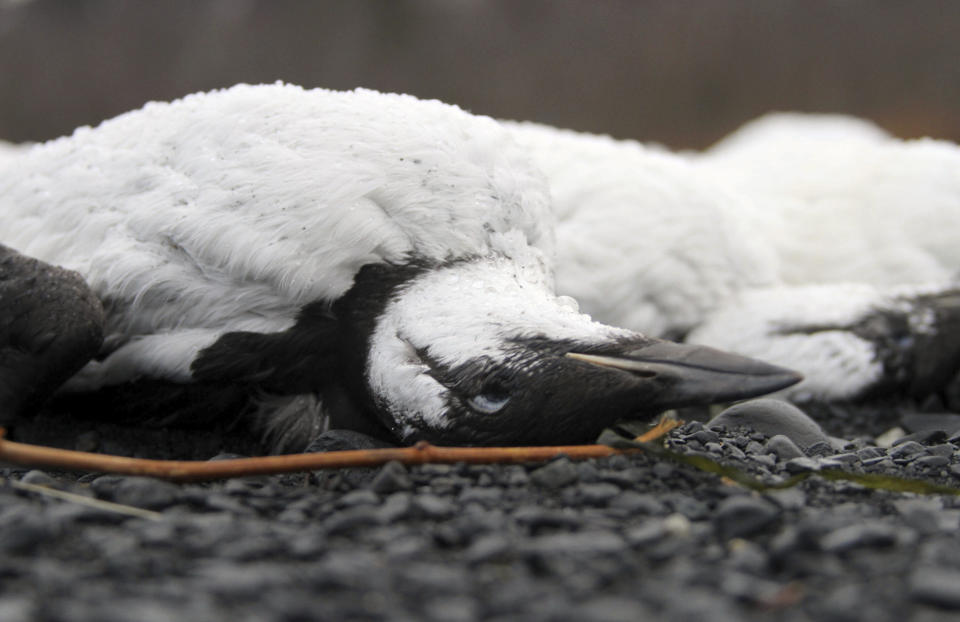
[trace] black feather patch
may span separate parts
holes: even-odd
[[[324,305],[317,303],[304,308],[295,325],[286,331],[275,333],[234,332],[223,334],[215,343],[201,351],[190,366],[194,380],[204,382],[235,383],[256,386],[271,393],[290,394],[315,393],[338,378],[339,323],[325,310]]]

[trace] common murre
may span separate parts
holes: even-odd
[[[665,148],[525,123],[505,123],[549,178],[558,216],[557,291],[573,296],[598,320],[659,336],[667,335],[768,360],[803,372],[805,380],[783,392],[795,400],[843,401],[890,393],[923,398],[942,389],[960,369],[960,246],[955,241],[960,222],[960,147],[942,140],[896,140],[866,121],[835,115],[774,114],[754,121],[703,153],[672,153]]]
[[[294,449],[306,445],[322,418],[371,415],[398,440],[480,444],[585,442],[618,418],[698,402],[726,401],[775,391],[800,379],[794,372],[709,348],[672,344],[592,321],[552,288],[553,217],[545,181],[498,123],[440,103],[369,91],[335,92],[275,84],[193,95],[169,104],[157,103],[29,150],[6,165],[0,177],[1,241],[28,255],[80,272],[102,302],[106,316],[104,345],[99,356],[68,382],[68,389],[85,392],[151,377],[183,385],[243,386],[262,407],[257,415],[275,448]]]

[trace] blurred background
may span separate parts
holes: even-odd
[[[283,81],[340,89],[362,86],[444,100],[478,113],[506,118],[529,119],[576,129],[659,142],[675,148],[702,148],[748,119],[771,110],[832,111],[861,115],[904,137],[924,135],[960,140],[960,3],[955,0],[439,0],[162,0],[0,0],[0,138],[14,141],[41,140],[68,133],[77,125],[92,124],[150,101],[238,83]]]

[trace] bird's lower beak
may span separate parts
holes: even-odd
[[[680,344],[664,341],[656,341],[648,345],[619,352],[598,354],[573,352],[566,354],[568,358],[632,374],[637,384],[637,395],[642,397],[643,403],[637,405],[641,410],[658,411],[685,406],[734,401],[759,396],[788,387],[802,380],[802,376],[797,372],[753,359],[703,346]]]

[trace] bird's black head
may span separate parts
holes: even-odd
[[[362,366],[347,375],[360,379],[354,390],[390,431],[405,443],[423,439],[440,444],[496,445],[580,443],[593,441],[603,428],[623,418],[656,414],[672,407],[736,400],[771,392],[799,381],[797,373],[750,359],[702,347],[674,344],[597,323],[577,311],[574,301],[555,296],[547,283],[534,277],[542,272],[509,259],[495,257],[431,267],[368,266],[359,272],[354,289],[335,308],[351,351],[363,350]]]

